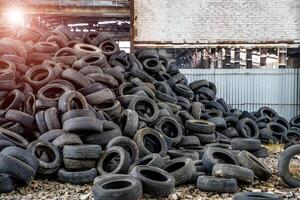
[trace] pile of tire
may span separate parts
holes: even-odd
[[[200,80],[189,84],[185,76],[163,56],[152,50],[141,50],[128,54],[120,50],[116,42],[107,33],[91,32],[86,34],[84,38],[77,38],[64,24],[49,32],[24,27],[17,30],[11,27],[3,27],[0,42],[0,174],[0,192],[10,192],[17,186],[28,185],[34,177],[40,178],[55,179],[63,183],[84,184],[94,182],[93,193],[95,199],[138,199],[143,193],[158,197],[165,197],[173,192],[175,186],[190,183],[196,184],[202,191],[225,192],[236,192],[239,184],[249,184],[256,178],[266,181],[271,175],[271,171],[256,157],[266,157],[268,153],[261,143],[275,143],[282,142],[292,144],[299,140],[300,116],[296,116],[289,123],[270,108],[264,107],[253,113],[232,108],[221,98],[216,98],[217,90],[215,84],[206,80]]]

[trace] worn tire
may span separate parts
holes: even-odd
[[[254,180],[254,175],[253,171],[247,168],[236,165],[226,164],[215,164],[212,170],[212,175],[216,177],[229,178],[234,178],[243,183],[251,184]]]
[[[141,197],[143,192],[142,185],[141,181],[139,179],[132,177],[128,175],[123,175],[107,174],[109,175],[104,175],[97,177],[94,181],[94,185],[92,190],[94,199],[97,200],[117,200],[121,199],[126,200],[136,200]]]
[[[197,188],[201,190],[202,191],[208,192],[225,193],[234,193],[238,191],[238,185],[236,179],[232,178],[221,178],[210,176],[199,176],[197,180]]]
[[[268,180],[272,175],[271,170],[263,163],[253,155],[250,153],[246,151],[241,151],[237,156],[237,158],[240,164],[244,167],[251,169],[258,178],[265,181],[266,180]]]
[[[172,175],[165,171],[159,168],[150,166],[135,166],[130,173],[130,175],[134,177],[139,179],[142,183],[143,189],[144,194],[149,194],[158,198],[165,197],[166,197],[174,191],[175,185],[175,179]]]
[[[289,171],[289,166],[291,161],[295,155],[299,155],[300,153],[300,145],[294,145],[290,147],[289,147],[286,149],[284,151],[280,156],[278,163],[278,167],[279,175],[284,182],[291,187],[300,187],[300,180],[292,176]]]
[[[86,184],[94,182],[93,181],[97,176],[97,171],[95,168],[89,169],[91,170],[79,171],[70,171],[70,172],[63,168],[62,168],[58,170],[57,176],[57,180],[60,182],[65,183],[69,183],[77,185],[81,185]]]

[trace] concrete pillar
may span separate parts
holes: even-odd
[[[252,49],[251,48],[247,48],[246,51],[246,68],[253,68],[252,63]]]
[[[286,68],[287,62],[287,48],[278,48],[278,64],[279,68]]]
[[[225,48],[225,68],[231,68],[231,48]]]
[[[216,49],[214,48],[212,48],[210,52],[211,53],[211,57],[210,68],[215,68],[216,66]]]
[[[234,57],[235,68],[238,68],[236,69],[240,68],[240,48],[235,48],[235,52]]]
[[[217,64],[216,68],[223,68],[223,53],[222,48],[218,48],[217,51]]]
[[[267,56],[268,49],[266,48],[261,48],[260,51],[260,66],[262,67],[266,66]]]

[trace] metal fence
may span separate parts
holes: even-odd
[[[242,110],[254,111],[258,110],[260,106],[268,106],[274,109],[282,116],[290,120],[294,116],[300,113],[300,78],[299,69],[181,69],[181,72],[186,75],[187,79],[191,82],[202,79],[206,79],[215,83],[218,89],[217,96],[223,98],[231,105]]]

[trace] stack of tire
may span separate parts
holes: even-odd
[[[60,25],[52,31],[44,32],[40,30],[24,27],[17,30],[13,27],[3,27],[0,43],[1,48],[0,55],[0,154],[8,148],[15,147],[21,148],[31,153],[31,157],[37,161],[37,168],[34,168],[38,178],[56,179],[62,182],[77,184],[91,183],[95,177],[93,191],[95,199],[114,199],[123,198],[136,199],[144,193],[163,198],[173,192],[175,186],[188,183],[201,184],[205,178],[210,184],[214,184],[216,178],[218,183],[225,184],[229,181],[232,187],[230,191],[236,191],[237,183],[246,179],[230,172],[238,170],[252,181],[252,173],[261,180],[266,180],[270,175],[269,170],[255,157],[250,152],[259,157],[267,156],[266,148],[261,147],[261,143],[280,142],[296,143],[299,139],[300,116],[296,116],[289,124],[272,109],[264,107],[253,113],[232,108],[221,98],[216,98],[217,90],[215,84],[206,80],[200,80],[189,84],[185,76],[163,56],[152,50],[141,50],[128,54],[121,50],[108,34],[96,32],[87,33],[83,38],[77,38],[65,25]],[[0,172],[16,182],[20,178],[9,170],[10,163],[5,161],[0,163]],[[200,189],[210,191],[208,186]],[[31,178],[25,181],[26,185],[30,183]],[[226,192],[215,188],[215,192]],[[229,169],[221,172],[219,168]]]

